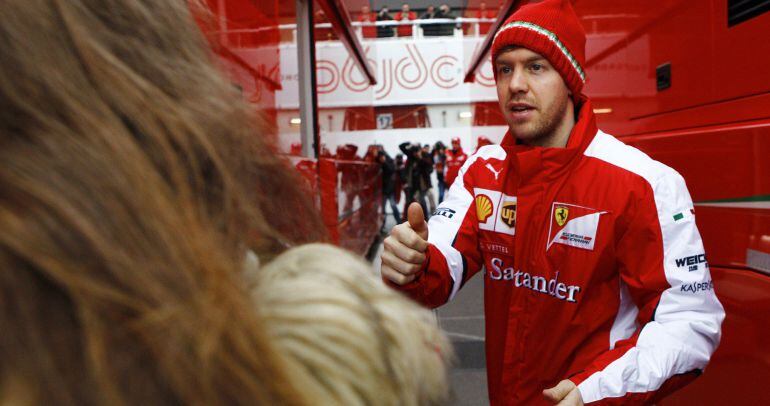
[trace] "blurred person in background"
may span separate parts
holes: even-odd
[[[460,169],[468,158],[466,153],[463,151],[459,137],[454,137],[451,141],[452,148],[446,151],[446,164],[445,162],[446,170],[445,179],[447,188],[451,188],[452,185],[458,174]]]
[[[423,193],[428,204],[428,208],[431,214],[435,210],[436,204],[436,200],[433,194],[431,174],[433,173],[434,167],[434,161],[429,144],[424,144],[421,151],[421,155],[420,170],[422,178],[422,187],[424,191]]]
[[[383,150],[378,152],[378,161],[381,167],[382,185],[382,196],[383,202],[382,206],[383,214],[387,215],[387,206],[390,206],[396,224],[400,223],[401,216],[396,201],[395,193],[396,169],[393,159]]]
[[[436,34],[443,36],[450,36],[454,35],[454,29],[457,24],[458,29],[460,24],[450,23],[442,23],[436,25]],[[439,10],[435,15],[434,18],[439,19],[450,19],[454,20],[456,18],[452,12],[448,4],[445,3],[440,5]]]
[[[412,11],[410,11],[410,7],[408,3],[403,3],[402,6],[401,11],[395,15],[395,21],[408,22],[417,18],[416,13]],[[413,24],[404,24],[397,27],[397,33],[399,37],[408,37],[412,36]]]
[[[428,5],[425,12],[418,17],[422,20],[427,20],[434,19],[437,12],[434,5]],[[423,36],[433,36],[437,35],[436,32],[436,24],[423,24],[419,27],[421,27],[423,31]]]
[[[358,21],[364,24],[370,23],[374,23],[377,19],[376,13],[371,12],[369,5],[362,6]],[[364,25],[361,29],[363,38],[377,38],[377,31],[375,25]]]
[[[484,136],[479,136],[477,139],[477,144],[476,149],[474,152],[474,154],[479,151],[482,147],[493,144],[491,140],[488,138]]]
[[[405,175],[406,181],[404,190],[405,194],[404,216],[407,207],[412,202],[418,202],[426,214],[428,209],[426,199],[425,192],[427,188],[423,174],[425,170],[424,167],[426,163],[422,158],[422,150],[419,143],[405,142],[399,145],[399,149],[403,152],[406,158],[405,167]]]
[[[0,404],[311,404],[287,372],[243,284],[242,263],[249,250],[266,261],[292,245],[324,237],[317,215],[288,216],[284,213],[315,213],[296,173],[281,159],[275,147],[266,143],[257,119],[213,63],[216,59],[192,17],[206,15],[197,2],[162,0],[80,0],[52,1],[6,0],[0,13],[0,274]]]
[[[436,325],[432,314],[383,284],[369,264],[336,247],[320,244],[309,244],[286,252],[261,269],[251,270],[253,285],[252,294],[256,309],[266,321],[267,332],[294,383],[318,405],[445,405],[449,400],[448,364],[451,357],[451,348],[448,340]]]
[[[434,168],[436,172],[438,193],[438,203],[440,204],[443,200],[446,187],[445,178],[446,147],[441,141],[437,141],[435,144],[431,153],[434,161]]]
[[[405,163],[403,154],[398,153],[395,158],[395,175],[394,190],[395,200],[397,204],[400,204],[401,196],[407,182],[407,177]],[[404,213],[402,212],[402,222]]]
[[[492,22],[497,16],[498,10],[488,9],[486,2],[482,1],[479,5],[479,7],[474,16],[476,18],[488,21],[482,21],[478,23],[478,35],[486,35],[489,31],[491,27]]]
[[[395,34],[394,25],[377,25],[377,37],[382,38],[393,37]],[[393,17],[389,13],[389,9],[384,5],[377,14],[376,21],[393,21]]]
[[[346,216],[352,213],[354,206],[355,198],[360,196],[362,189],[362,165],[360,165],[362,158],[357,155],[358,145],[347,143],[349,144],[338,145],[336,153],[336,158],[338,162],[336,163],[337,169],[340,174],[340,190],[345,196],[342,212]],[[359,197],[359,204],[362,202]]]

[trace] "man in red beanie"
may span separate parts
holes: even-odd
[[[381,271],[386,281],[427,306],[438,307],[452,298],[468,279],[485,267],[486,359],[491,404],[651,404],[700,375],[719,343],[724,310],[715,295],[700,235],[696,226],[692,201],[680,174],[597,129],[590,101],[581,93],[585,82],[585,34],[569,0],[547,0],[520,7],[497,32],[491,48],[499,102],[510,129],[501,144],[485,146],[467,160],[443,202],[426,225],[418,205],[409,206],[408,222],[395,227],[384,243]]]

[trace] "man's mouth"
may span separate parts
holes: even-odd
[[[508,107],[510,111],[515,112],[525,112],[530,110],[534,110],[533,106],[526,103],[508,103]]]

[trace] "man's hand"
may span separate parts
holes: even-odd
[[[384,277],[399,285],[407,284],[415,279],[426,258],[425,253],[428,247],[428,229],[421,206],[414,201],[408,208],[407,215],[408,221],[395,226],[388,237],[384,241],[384,248],[381,257],[381,272]]]
[[[563,380],[554,387],[543,391],[544,397],[554,405],[563,406],[580,406],[584,405],[581,395],[576,385],[571,380]]]

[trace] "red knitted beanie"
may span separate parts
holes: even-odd
[[[581,92],[586,79],[584,71],[586,35],[574,10],[571,5],[571,0],[545,0],[541,2],[528,4],[521,7],[507,19],[495,35],[491,50],[493,64],[501,49],[512,45],[524,47],[545,57],[561,75],[564,81],[573,94],[573,99],[577,99]]]

